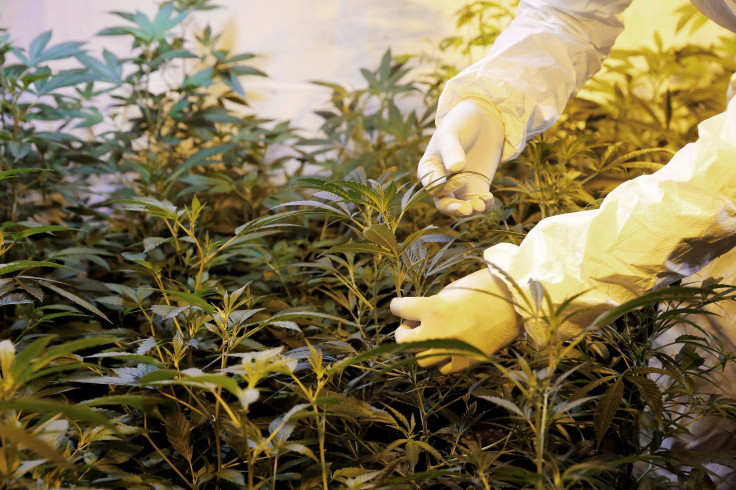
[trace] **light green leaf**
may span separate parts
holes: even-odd
[[[168,290],[157,290],[167,295],[172,296],[184,302],[189,303],[189,305],[197,306],[201,308],[208,313],[211,314],[215,311],[215,307],[209,303],[200,296],[196,294],[176,291]]]
[[[369,243],[362,243],[351,243],[338,245],[330,248],[324,253],[366,253],[377,254],[381,253],[385,254],[391,251],[380,246]]]
[[[387,227],[381,224],[373,225],[363,231],[363,236],[372,242],[389,251],[394,255],[398,253],[399,246],[393,232]]]
[[[51,401],[43,399],[24,398],[7,401],[0,401],[0,410],[22,410],[31,413],[54,414],[62,414],[70,419],[84,421],[96,425],[100,425],[108,427],[113,427],[112,421],[101,413],[78,404],[68,404],[64,402]]]
[[[144,248],[144,254],[154,249],[167,242],[167,239],[159,237],[148,237],[143,240]]]
[[[39,438],[29,433],[22,429],[12,425],[0,423],[0,435],[15,447],[24,447],[29,449],[39,456],[64,467],[71,468],[73,465],[58,451]]]
[[[491,402],[502,407],[526,420],[528,418],[518,406],[512,402],[499,397],[484,395],[476,395],[477,397]]]
[[[91,399],[80,402],[80,405],[89,407],[112,406],[127,406],[135,408],[139,410],[143,410],[147,407],[157,402],[157,398],[152,395],[111,395]]]
[[[41,233],[50,233],[56,231],[67,231],[72,229],[64,226],[52,225],[40,225],[35,227],[29,228],[18,233],[15,233],[12,235],[14,240],[19,240],[26,237]]]
[[[19,261],[15,261],[7,264],[0,265],[0,276],[12,272],[40,267],[47,267],[71,270],[75,270],[71,268],[63,265],[45,261],[34,261],[23,260]]]

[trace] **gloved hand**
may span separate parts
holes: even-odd
[[[488,269],[483,269],[452,283],[432,297],[416,297],[394,298],[390,304],[391,312],[404,320],[395,333],[397,343],[439,339],[458,339],[470,344],[489,355],[510,344],[524,332],[523,325],[510,300],[511,295],[504,283],[493,276]],[[443,349],[433,348],[421,352],[418,364],[424,368],[450,360],[439,369],[441,373],[446,374],[462,370],[479,360],[468,353],[453,354]]]
[[[496,109],[485,101],[475,98],[468,98],[461,101],[447,113],[432,137],[425,152],[418,165],[417,175],[424,187],[434,187],[432,191],[436,207],[441,213],[456,217],[463,217],[485,212],[493,207],[494,200],[490,190],[490,185],[500,160],[504,141],[504,128]],[[450,175],[460,173],[448,179]]]

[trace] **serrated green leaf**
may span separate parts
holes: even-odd
[[[24,173],[45,172],[51,170],[45,169],[40,169],[25,168],[21,169],[13,169],[2,171],[0,171],[0,180],[2,180],[19,175]]]
[[[242,488],[246,487],[244,476],[240,471],[228,469],[224,469],[216,472],[217,478],[228,481]]]
[[[605,377],[592,381],[581,388],[572,395],[567,401],[571,402],[575,401],[584,397],[591,391],[597,387],[615,378],[613,374]]]
[[[647,403],[660,426],[663,424],[663,412],[664,408],[663,403],[662,394],[659,387],[655,381],[647,377],[641,376],[629,376],[626,379],[635,383],[642,391],[647,399]]]
[[[193,427],[185,415],[181,411],[177,410],[166,416],[165,421],[166,436],[172,448],[184,457],[187,461],[191,461],[193,454],[193,447],[191,437],[191,431]]]
[[[37,63],[35,61],[39,56],[50,40],[52,35],[52,31],[50,30],[39,35],[31,41],[28,52],[29,59],[31,60],[27,63],[33,64]]]
[[[399,245],[392,231],[384,225],[379,224],[377,225],[373,225],[363,231],[363,236],[367,239],[385,249],[389,251],[394,255],[398,254],[399,249]]]
[[[15,261],[7,264],[0,265],[0,275],[4,275],[14,271],[26,270],[38,267],[47,267],[70,270],[75,270],[71,268],[63,265],[45,261],[34,261],[23,260],[19,261]]]
[[[415,342],[408,342],[400,344],[385,344],[362,353],[356,356],[344,359],[332,365],[329,370],[330,374],[339,372],[352,365],[389,354],[395,354],[404,352],[408,352],[433,348],[445,350],[450,352],[476,354],[483,357],[483,352],[468,343],[459,340],[449,339],[441,340],[430,340]]]
[[[31,362],[45,349],[48,344],[55,336],[47,335],[35,340],[24,348],[21,352],[16,355],[16,360],[13,367],[13,377],[20,382],[25,382],[25,377],[33,368]]]
[[[510,412],[517,415],[523,419],[527,420],[527,417],[520,408],[514,403],[508,400],[499,397],[484,395],[476,395],[477,397],[491,402],[504,408]]]
[[[277,207],[294,206],[305,206],[331,212],[332,213],[338,216],[344,216],[347,214],[345,212],[327,204],[323,203],[319,201],[307,200],[303,200],[299,201],[293,201],[281,204]]]
[[[649,292],[639,297],[622,304],[617,307],[612,309],[596,318],[593,324],[599,326],[603,326],[611,322],[620,316],[645,306],[654,304],[665,301],[680,300],[692,300],[703,295],[711,295],[713,291],[707,288],[685,287],[677,286],[668,287]]]
[[[179,177],[187,172],[194,167],[200,165],[207,165],[220,162],[220,159],[214,159],[212,158],[235,149],[235,145],[227,143],[229,144],[222,144],[211,147],[200,149],[175,168],[175,170],[167,177],[166,182],[175,182]]]
[[[159,237],[148,237],[143,240],[144,248],[144,254],[154,249],[167,242],[169,240]]]
[[[58,287],[47,281],[39,281],[38,284],[43,287],[50,289],[60,295],[96,314],[108,322],[112,324],[105,314],[103,313],[96,307],[80,297],[70,292]]]
[[[47,364],[51,361],[62,356],[85,349],[115,342],[119,339],[109,336],[91,336],[70,341],[45,349],[32,363],[30,358],[28,365],[22,367],[23,370],[30,369],[35,370]]]
[[[410,470],[413,471],[419,459],[420,449],[417,441],[411,440],[407,440],[404,447],[405,451],[405,455],[410,466]]]
[[[600,445],[605,435],[612,423],[614,417],[622,400],[624,392],[623,378],[618,378],[606,391],[599,401],[594,413],[594,422],[597,444]]]
[[[437,229],[437,227],[431,224],[430,226],[414,232],[409,235],[404,241],[401,245],[400,254],[402,254],[411,247],[411,245],[421,238],[426,235],[434,234],[433,231]],[[447,236],[448,240],[452,240],[452,237]]]
[[[158,290],[158,291],[174,297],[179,299],[179,300],[198,307],[210,314],[214,313],[215,307],[209,303],[199,295],[191,293],[177,291],[167,290]]]
[[[236,74],[230,71],[223,71],[218,74],[221,81],[227,85],[232,91],[244,97],[246,96],[245,91],[238,79]]]
[[[329,249],[324,253],[367,253],[376,254],[381,253],[385,254],[390,252],[390,251],[380,246],[369,243],[364,243],[352,243],[337,245]]]
[[[56,231],[69,231],[73,229],[64,226],[52,225],[42,225],[35,227],[26,229],[21,232],[12,234],[14,240],[19,240],[36,234],[45,233],[50,233]]]

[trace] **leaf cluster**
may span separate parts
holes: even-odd
[[[498,171],[495,212],[454,222],[438,214],[426,192],[414,182],[415,165],[427,144],[443,70],[432,83],[413,78],[415,57],[385,53],[375,70],[362,69],[365,85],[357,90],[319,81],[331,92],[318,137],[305,138],[287,122],[263,120],[247,106],[248,77],[265,75],[252,65],[254,54],[228,52],[209,27],[192,33],[191,16],[213,7],[209,0],[163,2],[155,16],[116,11],[122,25],[103,29],[100,36],[119,36],[130,42],[130,54],[91,56],[82,42],[53,44],[47,32],[22,49],[0,32],[0,225],[0,488],[98,488],[623,488],[668,488],[660,469],[674,474],[680,485],[713,485],[716,480],[706,463],[734,464],[725,456],[672,451],[664,440],[686,434],[691,420],[705,415],[734,418],[734,401],[697,391],[733,361],[723,342],[699,330],[694,319],[735,298],[730,286],[670,287],[625,304],[573,342],[557,342],[554,333],[569,312],[540,291],[525,307],[550,328],[549,347],[535,352],[524,340],[460,375],[446,376],[417,367],[411,352],[431,347],[479,352],[457,340],[396,345],[388,300],[397,295],[428,295],[477,267],[484,246],[519,239],[543,217],[595,205],[616,183],[659,167],[672,149],[693,137],[690,122],[713,111],[714,90],[703,77],[688,76],[703,68],[719,87],[729,45],[627,53],[647,59],[647,68],[611,62],[619,81],[609,86],[603,77],[590,85],[607,96],[597,102],[577,98],[559,124]],[[508,19],[514,2],[478,1],[458,11],[458,24],[476,30],[469,41],[446,40],[445,50],[487,45]],[[660,83],[650,97],[628,98],[645,78]],[[657,342],[669,328],[691,326],[671,347]],[[78,68],[55,70],[57,60],[76,61]],[[667,69],[659,57],[676,63]]]

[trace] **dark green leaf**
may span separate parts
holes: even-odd
[[[661,425],[663,424],[663,405],[662,394],[657,383],[648,377],[640,376],[630,376],[625,379],[636,383],[645,395],[648,404],[658,423]]]
[[[70,270],[74,270],[72,268],[59,264],[43,261],[27,261],[17,261],[6,264],[0,266],[0,276],[13,272],[21,270],[26,270],[41,267],[47,267]]]
[[[165,422],[166,434],[167,438],[170,443],[172,448],[184,457],[187,461],[191,461],[193,454],[193,447],[191,437],[192,425],[186,417],[181,411],[177,410],[166,417]]]
[[[43,281],[38,284],[49,289],[90,311],[98,315],[109,323],[112,323],[105,314],[101,312],[98,308],[82,298],[51,283],[47,281]]]
[[[606,391],[599,401],[594,413],[594,422],[596,439],[599,446],[612,423],[614,417],[622,400],[624,392],[623,378],[618,378]]]

